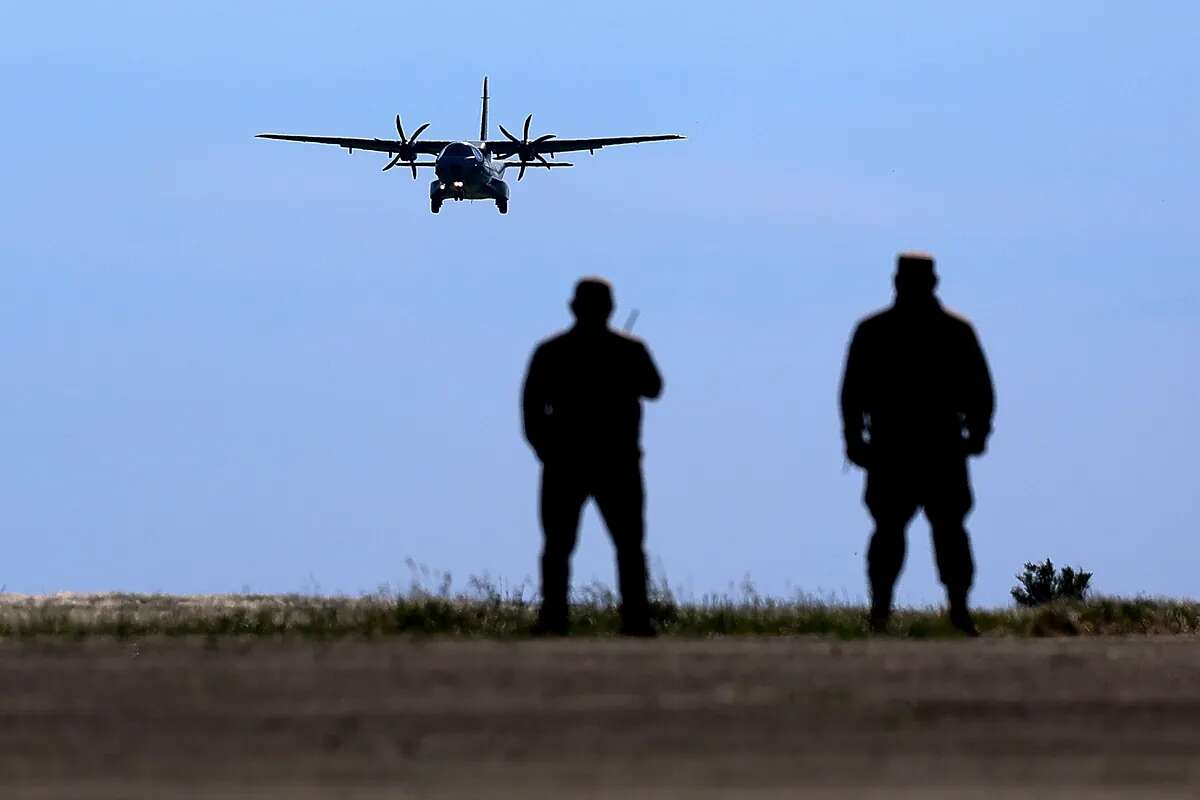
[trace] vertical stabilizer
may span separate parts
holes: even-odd
[[[485,75],[483,83],[482,108],[480,134],[480,140],[485,142],[488,138],[488,107],[489,103],[488,82],[488,77]]]

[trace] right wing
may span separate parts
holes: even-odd
[[[681,140],[687,138],[678,134],[651,135],[581,138],[553,138],[533,145],[534,152],[552,154],[587,151],[593,153],[597,150],[610,146],[651,142]],[[487,141],[486,146],[494,154],[500,157],[506,157],[517,154],[520,150],[520,144],[505,139]]]
[[[529,169],[555,168],[572,167],[575,165],[569,162],[551,161],[544,164],[536,161],[530,161],[523,164]],[[511,168],[518,168],[523,165],[521,161],[500,161],[499,163],[504,169]]]
[[[352,153],[355,150],[364,150],[395,154],[405,144],[399,140],[297,135],[269,133],[257,134],[256,138],[335,145],[347,149]],[[409,143],[415,152],[421,154],[436,155],[451,142],[446,141],[418,140]]]

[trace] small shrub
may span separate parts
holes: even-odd
[[[1047,559],[1043,564],[1025,563],[1023,572],[1016,575],[1019,585],[1010,590],[1014,600],[1022,606],[1034,607],[1060,600],[1084,601],[1093,574],[1069,567],[1063,567],[1056,573],[1051,560]]]

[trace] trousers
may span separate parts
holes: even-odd
[[[588,466],[549,463],[543,466],[540,505],[540,513],[544,536],[544,544],[541,558],[542,600],[541,619],[548,625],[560,627],[566,623],[571,554],[575,548],[582,509],[588,499],[594,499],[615,547],[623,626],[632,627],[647,626],[649,618],[646,559],[643,547],[645,533],[644,512],[644,487],[640,463],[635,460],[629,463]]]
[[[883,460],[869,467],[864,500],[876,524],[867,553],[867,566],[875,606],[890,607],[893,589],[903,565],[906,547],[905,533],[910,520],[922,509],[930,524],[939,577],[953,603],[964,602],[974,577],[974,565],[965,519],[974,504],[965,456],[948,455],[941,458],[913,462],[900,459]]]

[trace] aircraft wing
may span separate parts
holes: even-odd
[[[400,140],[363,138],[315,136],[268,133],[263,133],[256,136],[258,138],[334,145],[350,150],[366,150],[394,154],[404,145]],[[410,144],[418,154],[436,155],[451,142],[420,139]]]
[[[573,163],[557,161],[552,161],[542,165],[540,162],[525,162],[529,169],[553,168],[568,167],[574,167]],[[505,167],[520,167],[521,161],[500,161],[498,163]]]
[[[556,154],[560,153],[586,151],[592,152],[610,146],[685,139],[687,137],[677,134],[582,138],[556,138],[534,144],[535,152]],[[519,150],[519,145],[507,139],[490,140],[485,144],[491,152],[501,157],[505,157],[516,154]]]

